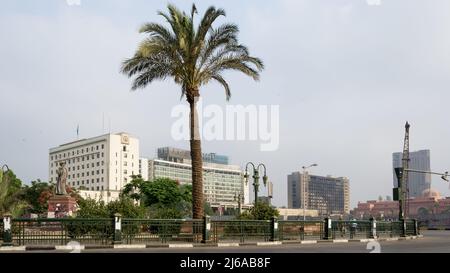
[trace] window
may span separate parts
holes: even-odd
[[[81,184],[84,185],[84,181],[83,179]]]
[[[102,192],[104,189],[102,185],[101,188]]]
[[[125,153],[126,149],[126,146],[123,146],[123,150]]]
[[[77,158],[77,162],[80,162],[80,158]]]
[[[92,179],[91,182],[94,183],[94,179]]]
[[[82,169],[84,169],[84,163],[82,166]]]
[[[81,177],[80,176],[79,172],[77,175],[77,178]]]
[[[97,157],[98,158],[100,158],[100,154],[98,152]]]
[[[101,171],[102,175],[104,173],[104,169],[102,169]]]
[[[97,164],[97,167],[100,166],[100,162],[97,162],[96,166]]]
[[[127,161],[124,161],[124,166],[127,166]]]
[[[102,161],[102,167],[104,165],[104,161]]]
[[[53,171],[51,169],[51,174],[53,174]]]
[[[101,181],[104,182],[104,178],[102,176]]]
[[[77,167],[77,170],[81,169],[80,168],[79,164]]]
[[[82,161],[84,161],[84,156],[82,156]]]
[[[102,151],[101,156],[104,157],[104,153]]]
[[[96,149],[97,150],[99,150],[99,146],[97,144]]]
[[[93,151],[93,147],[91,147],[91,151]]]
[[[74,155],[74,151],[72,151],[72,157]]]
[[[97,186],[97,192],[99,190],[99,186]]]
[[[91,159],[94,159],[94,154],[92,154],[91,157]]]
[[[82,174],[82,177],[84,177],[84,171]]]
[[[89,184],[89,180],[86,180],[86,183]]]
[[[53,160],[53,156],[51,156],[51,160]]]
[[[127,170],[124,170],[124,174],[127,174]]]
[[[94,167],[94,163],[92,163],[91,166]]]
[[[97,183],[101,182],[100,181],[99,177],[98,179],[97,177]]]
[[[104,144],[103,145],[102,143],[101,148],[104,149]]]
[[[100,171],[98,170],[96,171],[97,175],[100,174]]]
[[[79,181],[77,181],[77,185],[79,185]]]
[[[125,152],[124,154],[124,158],[127,158],[127,154]]]
[[[94,175],[94,171],[92,171],[91,174]]]
[[[81,151],[82,155],[84,153],[84,149],[82,149]]]
[[[77,150],[77,156],[79,154],[79,150]]]

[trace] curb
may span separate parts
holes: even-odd
[[[5,251],[25,251],[58,250],[78,250],[123,249],[133,249],[156,248],[189,248],[212,247],[224,248],[229,247],[261,246],[291,245],[298,244],[296,245],[326,243],[332,244],[339,243],[365,243],[375,241],[391,241],[412,240],[425,237],[422,235],[417,235],[417,236],[382,238],[375,239],[371,238],[359,239],[344,239],[322,240],[306,240],[300,241],[296,240],[290,241],[251,242],[245,243],[237,243],[233,242],[227,243],[218,243],[196,244],[189,243],[185,244],[138,244],[128,245],[124,244],[110,245],[80,245],[75,248],[73,246],[65,245],[44,245],[40,246],[36,245],[24,246],[0,246],[0,252]]]

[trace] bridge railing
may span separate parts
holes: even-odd
[[[63,218],[49,219],[45,218],[31,219],[9,219],[8,224],[11,228],[7,232],[4,221],[0,221],[0,234],[3,239],[2,245],[65,245],[72,240],[84,245],[139,244],[197,243],[204,243],[211,242],[215,243],[232,242],[241,243],[259,241],[289,241],[372,238],[409,236],[418,234],[417,221],[411,220],[387,222],[383,221],[369,221],[319,220],[307,221],[297,220],[293,221],[275,220],[210,220],[207,216],[203,220],[183,219],[122,219],[119,215],[114,218],[85,219],[81,218]]]
[[[323,239],[325,235],[324,232],[324,221],[311,221],[293,220],[291,221],[279,221],[278,230],[278,239],[281,241],[285,241],[296,240],[300,241],[307,240],[319,240]]]

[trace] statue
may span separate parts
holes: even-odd
[[[64,162],[60,162],[60,166],[57,171],[57,175],[58,175],[57,179],[56,188],[56,195],[67,195],[66,188],[66,183],[68,175],[68,171],[66,167],[65,168],[66,163]]]

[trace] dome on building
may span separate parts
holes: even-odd
[[[433,189],[427,189],[422,192],[422,196],[427,198],[432,197],[439,199],[441,198],[441,195],[437,190]]]

